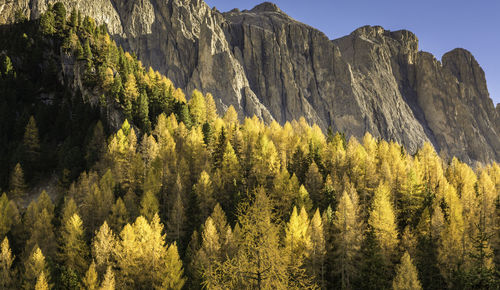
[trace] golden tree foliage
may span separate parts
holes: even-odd
[[[0,197],[0,239],[3,239],[8,232],[11,231],[12,227],[20,223],[20,218],[18,210],[16,205],[14,201],[9,200],[6,193],[3,193]]]
[[[114,290],[115,288],[115,278],[114,273],[111,266],[108,266],[102,282],[100,288],[99,286],[99,290]]]
[[[432,190],[435,190],[442,181],[444,177],[443,173],[442,162],[441,160],[430,143],[426,142],[421,149],[417,152],[417,159],[420,165],[420,169],[423,173],[423,177],[427,187]]]
[[[223,261],[223,257],[221,253],[221,244],[219,235],[211,217],[208,217],[204,225],[204,228],[202,234],[202,245],[197,254],[196,262],[198,271],[203,281],[202,285],[208,289],[218,288],[217,287],[220,280],[219,276],[218,269]]]
[[[213,97],[212,94],[208,93],[205,96],[206,117],[206,122],[213,124],[216,120],[218,118],[216,105]]]
[[[23,281],[24,279],[23,287],[26,289],[33,289],[35,286],[38,278],[43,271],[44,278],[47,282],[50,280],[49,275],[49,270],[46,261],[45,257],[39,247],[35,246],[32,251],[28,259],[25,263],[25,271],[23,275]]]
[[[385,258],[390,260],[398,243],[398,234],[396,226],[396,220],[390,199],[390,190],[387,184],[381,183],[375,190],[372,205],[372,210],[368,222],[373,229],[377,240]]]
[[[182,275],[183,270],[177,252],[177,247],[174,245],[167,246],[165,243],[165,236],[163,233],[163,226],[160,222],[157,213],[153,218],[150,224],[142,215],[136,219],[135,223],[126,225],[120,234],[120,239],[115,250],[117,265],[120,270],[118,279],[121,287],[130,288],[134,288],[140,285],[151,289],[164,287],[161,285],[171,285],[176,289],[180,289],[184,282]]]
[[[359,257],[362,238],[361,224],[358,215],[359,211],[357,202],[357,198],[351,199],[350,195],[345,190],[340,199],[333,221],[333,225],[336,233],[334,237],[335,247],[335,269],[340,274],[341,284],[344,289],[350,288],[353,280],[358,272],[357,265],[357,261]]]
[[[418,278],[418,274],[417,270],[412,261],[408,252],[405,252],[401,259],[400,264],[396,268],[396,276],[393,281],[392,285],[394,290],[417,290],[422,289],[421,283]]]
[[[194,90],[192,94],[191,98],[188,104],[191,116],[192,121],[197,125],[205,123],[207,119],[207,109],[205,99],[202,93],[197,90]]]
[[[28,207],[24,216],[24,220],[23,221],[25,229],[30,235],[30,236],[25,246],[25,252],[30,253],[33,248],[38,245],[44,254],[52,256],[56,250],[56,240],[54,232],[53,220],[54,216],[54,206],[50,198],[44,190],[38,198],[36,202],[32,201]]]
[[[36,284],[34,288],[36,290],[48,290],[49,288],[48,283],[46,279],[45,274],[42,272],[41,272],[37,280]]]
[[[84,230],[82,221],[78,215],[74,214],[64,225],[63,231],[61,235],[61,243],[60,260],[66,267],[82,275],[87,270],[87,263],[88,249],[84,239]]]
[[[141,202],[140,215],[144,217],[149,221],[151,221],[154,216],[154,215],[159,213],[159,204],[158,200],[155,195],[152,191],[147,191],[143,196]]]
[[[319,210],[317,209],[314,214],[310,222],[308,230],[309,234],[311,238],[311,246],[308,255],[307,266],[308,272],[315,280],[317,285],[322,288],[326,287],[325,277],[326,273],[326,256],[327,252],[326,250],[325,229],[323,225],[323,221],[320,214]]]
[[[310,233],[308,230],[309,224],[309,219],[306,211],[304,207],[302,207],[299,214],[297,213],[297,209],[298,208],[294,207],[289,221],[285,229],[285,247],[289,253],[290,260],[290,264],[295,266],[303,264],[305,259],[309,258],[309,254],[311,250],[312,245]]]
[[[12,265],[15,258],[10,248],[9,241],[7,238],[4,238],[0,246],[0,288],[4,289],[8,289],[13,286],[15,275],[14,269],[12,269]]]
[[[259,184],[266,184],[270,178],[274,177],[274,175],[278,172],[279,168],[279,160],[276,148],[273,143],[266,135],[263,135],[258,138],[255,150],[253,154],[253,162],[252,171],[256,179]]]
[[[226,112],[223,118],[226,124],[228,124],[231,126],[232,126],[238,123],[238,114],[233,106],[231,105],[226,111]]]
[[[91,248],[91,252],[96,264],[96,268],[99,274],[103,274],[105,269],[110,266],[113,266],[115,262],[114,257],[114,252],[117,246],[117,241],[116,237],[111,229],[105,221],[98,231],[97,230],[93,239]]]
[[[200,210],[199,214],[202,220],[209,216],[209,215],[216,204],[216,199],[215,199],[213,186],[210,177],[206,171],[202,171],[199,178],[197,183],[194,185],[193,189],[196,195],[199,210]]]
[[[438,250],[438,258],[440,262],[440,269],[442,274],[449,283],[451,283],[452,275],[453,271],[459,270],[460,265],[463,264],[465,255],[462,241],[464,234],[464,222],[462,214],[462,205],[457,195],[454,187],[446,182],[443,182],[438,191],[437,196],[442,198],[447,205],[446,212],[447,219],[444,222],[443,230],[441,231],[440,242],[440,246]],[[435,222],[436,226],[441,222]]]
[[[124,94],[126,99],[129,100],[135,100],[139,95],[136,79],[134,75],[132,74],[128,74],[124,86]]]
[[[18,163],[17,163],[13,170],[10,180],[10,186],[9,199],[14,201],[18,204],[24,200],[25,198],[27,186],[26,186],[24,178],[24,173],[22,168],[20,164]]]
[[[99,285],[98,280],[98,275],[96,271],[96,266],[94,262],[92,262],[89,267],[83,279],[83,283],[85,287],[85,289],[92,290],[97,290]]]
[[[252,203],[244,208],[238,218],[237,250],[234,257],[226,261],[220,269],[223,273],[219,285],[223,288],[256,288],[263,289],[276,288],[280,289],[285,288],[289,285],[289,277],[287,273],[287,266],[288,262],[280,250],[279,244],[278,231],[277,227],[271,222],[271,202],[262,188],[256,191],[254,199]]]

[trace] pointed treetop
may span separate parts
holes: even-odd
[[[38,278],[35,286],[35,290],[47,290],[49,289],[48,285],[44,272],[41,272]]]
[[[396,276],[393,281],[393,289],[398,290],[404,290],[408,289],[417,290],[422,289],[421,283],[418,278],[418,272],[416,268],[413,264],[409,254],[406,251],[401,258],[401,262],[396,268]]]

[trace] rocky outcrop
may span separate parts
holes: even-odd
[[[178,86],[190,91],[195,88],[212,93],[218,100],[218,109],[222,112],[231,104],[244,116],[256,115],[267,121],[276,120],[281,123],[302,117],[326,130],[328,126],[360,138],[367,130],[377,137],[400,142],[412,153],[427,140],[448,156],[457,156],[466,162],[500,160],[500,109],[494,107],[487,90],[484,73],[472,55],[464,49],[457,49],[445,54],[440,62],[428,53],[418,51],[418,38],[412,33],[406,30],[391,32],[379,27],[362,27],[347,36],[331,41],[321,32],[291,18],[272,3],[263,3],[250,10],[220,13],[201,0],[147,0],[127,1],[105,0],[62,0],[69,9],[75,7],[102,23],[106,23],[111,34],[125,49],[134,51],[145,65],[151,66],[165,74]],[[47,6],[49,0],[0,0],[0,23],[12,21],[15,10],[19,9],[36,18]]]
[[[442,149],[450,155],[458,156],[469,162],[479,160],[498,160],[500,152],[500,129],[498,125],[499,115],[495,109],[487,91],[484,73],[470,52],[463,49],[456,49],[445,54],[442,59],[442,63],[438,62],[433,56],[427,53],[419,53],[416,69],[416,87],[418,103],[425,115],[425,120],[432,130],[437,142]]]

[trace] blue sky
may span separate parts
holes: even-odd
[[[286,13],[297,20],[312,26],[324,32],[329,38],[334,39],[348,34],[357,28],[366,25],[380,25],[389,30],[407,29],[415,33],[419,40],[419,49],[433,53],[439,60],[444,53],[458,47],[470,50],[485,72],[490,96],[495,104],[500,103],[500,0],[422,0],[418,1],[398,0],[299,0],[275,0],[271,2],[276,4]],[[223,12],[234,8],[249,9],[264,1],[252,0],[205,0],[209,5]]]

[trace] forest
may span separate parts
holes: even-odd
[[[413,289],[500,289],[500,167],[497,163],[468,165],[455,158],[440,156],[431,144],[426,143],[413,155],[396,142],[377,139],[367,132],[361,140],[328,130],[326,134],[317,126],[302,119],[281,125],[275,122],[267,124],[257,118],[242,118],[231,105],[223,114],[218,114],[214,96],[195,90],[188,97],[166,77],[150,68],[145,68],[133,53],[124,52],[107,33],[106,27],[74,10],[68,13],[62,3],[56,3],[38,20],[29,21],[20,12],[14,25],[0,28],[0,159],[3,165],[0,172],[0,289]]]

